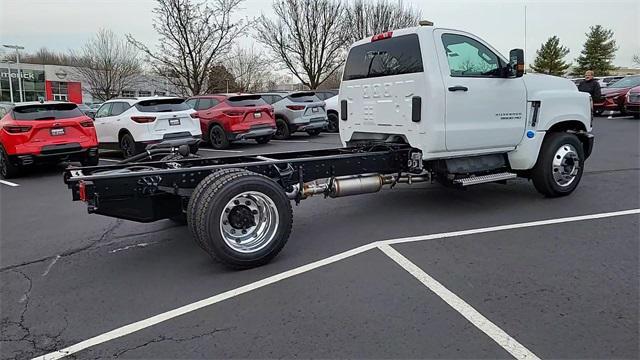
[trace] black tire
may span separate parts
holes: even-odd
[[[339,118],[337,114],[332,112],[331,111],[328,115],[328,119],[327,132],[332,133],[338,133],[339,131]]]
[[[308,130],[306,131],[309,136],[314,137],[319,135],[321,131],[321,129],[311,129],[313,130]]]
[[[259,144],[266,144],[270,142],[272,138],[272,136],[270,135],[268,136],[264,136],[256,138],[255,137],[255,141]]]
[[[217,175],[215,180],[208,184],[199,195],[199,202],[192,222],[200,240],[212,258],[231,268],[244,269],[264,265],[274,258],[282,249],[288,240],[291,230],[293,217],[291,204],[284,191],[276,182],[262,175],[243,170]],[[242,244],[238,241],[234,241],[226,231],[250,235],[255,231],[264,235],[257,235],[257,243]],[[255,201],[254,205],[258,210],[251,210],[250,197]],[[264,225],[256,226],[256,222]],[[258,205],[262,201],[264,206]]]
[[[119,144],[123,155],[125,159],[136,155],[138,152],[137,150],[139,146],[136,143],[132,135],[126,132],[120,139]]]
[[[2,146],[0,146],[0,176],[5,179],[9,179],[18,177],[21,171],[20,167],[10,162],[8,155]]]
[[[575,135],[563,132],[547,134],[543,142],[537,162],[531,173],[534,186],[539,192],[547,197],[557,197],[566,196],[572,193],[578,185],[581,179],[584,169],[584,162],[585,158],[583,145]],[[567,178],[572,180],[561,179],[565,184],[560,184],[556,177],[560,177],[564,173],[569,173]],[[554,166],[554,159],[561,164],[568,164],[564,166]],[[572,156],[574,153],[577,159]],[[577,161],[577,167],[575,167]]]
[[[197,212],[200,206],[201,194],[208,187],[222,176],[232,173],[242,171],[242,169],[232,168],[230,169],[224,169],[216,171],[201,181],[195,188],[188,202],[187,207],[186,215],[188,227],[196,243],[200,247],[207,252],[209,252],[208,246],[201,241],[196,230],[195,224]]]
[[[290,138],[291,134],[288,124],[284,119],[280,118],[276,118],[276,128],[277,128],[276,132],[273,137],[274,138],[278,140],[285,140]]]
[[[83,166],[95,166],[99,165],[99,155],[96,154],[95,156],[87,156],[85,159],[81,160],[82,167]]]
[[[225,149],[229,147],[230,143],[224,130],[221,126],[217,125],[213,125],[209,131],[209,141],[214,149]]]

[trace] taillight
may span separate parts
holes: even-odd
[[[388,32],[381,33],[373,36],[371,40],[371,42],[373,42],[390,38],[392,37],[393,33],[392,31],[388,31]]]
[[[15,134],[21,133],[25,133],[31,130],[32,126],[22,125],[5,125],[1,128],[4,130],[8,133]]]
[[[92,120],[84,120],[86,121],[81,121],[80,124],[82,127],[89,128],[94,127],[94,124]]]
[[[291,110],[295,111],[299,111],[304,110],[306,106],[302,105],[287,105],[286,107]]]
[[[78,191],[79,199],[84,202],[86,202],[87,199],[86,194],[86,186],[84,181],[79,181],[78,186]]]
[[[189,115],[192,117],[190,118],[196,119],[200,118],[199,117],[197,113],[193,113]]]
[[[156,119],[155,117],[149,116],[132,116],[131,119],[132,120],[135,122],[140,123],[150,123],[155,121]]]
[[[224,114],[231,117],[239,117],[244,115],[244,113],[243,111],[233,110],[227,110],[222,112],[224,113]]]

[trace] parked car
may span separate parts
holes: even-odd
[[[340,90],[315,90],[314,92],[319,99],[325,101],[328,99],[338,95],[339,91]]]
[[[95,125],[100,148],[121,150],[124,156],[128,158],[144,151],[147,145],[169,140],[188,138],[199,139],[201,135],[200,123],[195,110],[185,103],[185,99],[174,97],[146,97],[142,98],[131,98],[113,99],[106,102],[98,109],[95,118]],[[197,144],[192,151],[197,151]]]
[[[78,161],[84,166],[96,166],[99,160],[97,138],[93,121],[79,110],[76,104],[65,102],[27,102],[16,104],[10,108],[4,106],[0,107],[5,113],[0,122],[0,175],[5,178],[11,178],[19,176],[21,171],[24,167],[45,162]]]
[[[624,106],[626,95],[632,87],[640,86],[640,75],[636,75],[634,76],[628,76],[618,81],[611,84],[607,87],[601,90],[602,98],[594,103],[594,112],[599,115],[605,111],[617,111],[624,115],[625,113],[625,108]]]
[[[84,114],[93,119],[97,110],[98,109],[93,109],[89,106],[85,104],[79,104],[78,107]]]
[[[260,95],[233,94],[223,94],[219,95],[208,95],[189,98],[186,103],[197,111],[204,140],[210,143],[215,149],[225,149],[234,141],[248,139],[253,139],[260,144],[268,143],[276,132],[276,126],[273,107],[265,102]]]
[[[338,101],[339,96],[337,95],[330,98],[325,101],[328,120],[328,124],[326,129],[328,132],[335,133],[339,132],[339,116],[340,110],[339,99]]]
[[[324,101],[320,100],[313,91],[281,93],[278,92],[264,93],[259,94],[266,102],[274,107],[277,131],[273,138],[281,140],[288,139],[290,135],[298,131],[302,131],[306,132],[311,136],[316,136],[328,125],[328,120]]]
[[[628,91],[625,101],[625,110],[626,114],[632,115],[636,119],[640,119],[640,86],[636,86]]]

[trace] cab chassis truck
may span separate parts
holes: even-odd
[[[581,178],[585,162],[593,148],[592,120],[589,96],[579,92],[569,80],[541,75],[524,75],[523,50],[513,49],[508,61],[482,40],[471,34],[455,30],[434,28],[427,21],[419,27],[384,33],[355,43],[350,49],[340,91],[340,132],[343,148],[220,158],[190,158],[187,145],[174,144],[142,153],[135,161],[148,157],[149,162],[127,162],[108,166],[68,168],[63,177],[75,200],[87,202],[89,212],[139,222],[150,222],[167,219],[186,222],[197,244],[216,260],[230,267],[240,269],[263,265],[275,257],[285,245],[291,233],[293,217],[291,204],[315,196],[334,198],[375,192],[401,184],[433,182],[460,188],[483,183],[504,182],[519,177],[530,179],[537,190],[547,197],[564,196],[573,193]],[[170,155],[161,161],[152,160],[156,155]],[[469,67],[475,61],[479,66]]]

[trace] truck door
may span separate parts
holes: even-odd
[[[505,78],[501,76],[501,68],[507,64],[494,50],[480,40],[467,33],[448,30],[435,30],[434,35],[445,91],[446,103],[445,110],[446,148],[451,151],[484,150],[514,148],[521,140],[524,134],[526,119],[526,89],[522,78]]]

